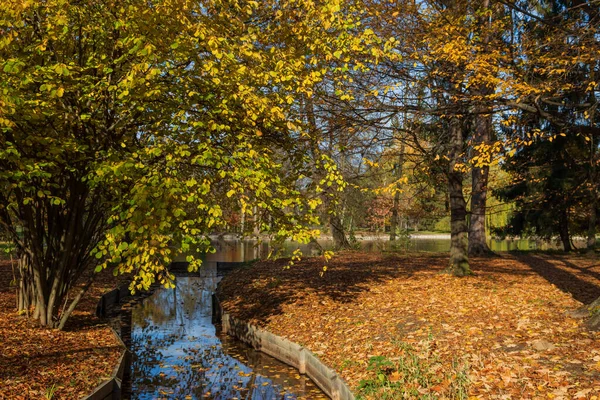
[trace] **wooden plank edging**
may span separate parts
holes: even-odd
[[[355,400],[354,396],[344,380],[333,370],[324,364],[306,348],[277,335],[238,319],[224,311],[218,298],[215,293],[213,304],[217,307],[213,307],[213,313],[217,319],[220,315],[223,332],[248,344],[257,350],[265,353],[299,370],[300,374],[305,374],[314,381],[321,390],[333,400]]]

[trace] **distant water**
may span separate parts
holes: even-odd
[[[280,248],[267,241],[259,242],[255,240],[237,240],[228,238],[213,241],[213,244],[216,248],[217,252],[213,254],[207,254],[202,257],[208,261],[229,261],[234,262],[245,261],[262,258],[267,258],[269,254],[279,252],[281,256],[289,256],[295,249],[300,248],[305,255],[318,255],[322,250],[313,244],[300,244],[292,242],[286,242]],[[392,251],[402,252],[407,251],[438,252],[448,252],[450,248],[450,234],[430,235],[423,235],[415,234],[406,239],[390,242],[388,236],[360,238],[355,245],[362,250],[369,252]],[[563,246],[557,241],[548,241],[529,239],[512,239],[498,240],[488,240],[489,247],[495,252],[512,251],[518,250],[522,251],[535,250],[560,250]],[[328,250],[333,248],[332,240],[325,239],[317,241],[323,249]],[[586,242],[582,239],[574,239],[576,247],[584,247]]]

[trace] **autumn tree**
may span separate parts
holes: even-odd
[[[242,213],[269,214],[268,222],[259,220],[260,229],[272,233],[274,237],[306,241],[316,233],[306,227],[315,223],[313,202],[309,203],[296,186],[297,180],[313,173],[296,141],[306,134],[290,111],[298,96],[306,95],[328,66],[319,59],[307,69],[305,54],[337,53],[336,40],[352,41],[352,35],[343,32],[351,20],[341,15],[339,3],[258,2],[173,0],[104,2],[55,0],[44,2],[4,0],[0,12],[0,220],[14,242],[22,260],[18,308],[26,313],[33,306],[33,318],[44,326],[62,328],[85,290],[92,284],[94,273],[75,297],[69,297],[70,290],[89,269],[132,274],[131,291],[147,289],[155,281],[169,286],[174,278],[167,267],[176,254],[200,252],[210,247],[208,233],[226,224],[222,206],[225,198],[239,206]],[[189,254],[190,268],[197,268],[199,261]],[[295,166],[282,172],[285,163]]]

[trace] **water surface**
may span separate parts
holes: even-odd
[[[219,334],[212,322],[212,295],[218,281],[215,263],[205,263],[199,277],[178,277],[174,290],[159,289],[132,310],[132,324],[131,345],[133,353],[131,390],[133,399],[147,400],[154,399],[220,399],[224,400],[243,399],[328,399],[309,378],[299,374],[296,370],[227,336]]]
[[[202,258],[209,261],[223,261],[236,262],[267,258],[269,254],[279,252],[281,256],[289,256],[295,249],[300,248],[305,255],[318,255],[324,250],[333,250],[333,241],[325,239],[318,241],[321,248],[312,244],[300,244],[292,242],[286,242],[278,247],[267,241],[224,239],[218,239],[212,242],[216,249],[216,253],[203,255]],[[450,234],[430,235],[421,235],[417,233],[407,238],[398,240],[394,242],[389,242],[389,236],[381,235],[377,237],[371,236],[357,241],[355,246],[363,251],[372,252],[390,251],[402,253],[408,251],[431,252],[448,252],[450,248]],[[492,251],[499,252],[507,251],[552,250],[559,250],[563,247],[559,241],[553,241],[529,239],[506,239],[502,240],[492,239],[487,242]],[[576,239],[574,241],[578,248],[585,245],[584,241]]]

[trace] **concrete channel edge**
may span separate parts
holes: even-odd
[[[260,351],[265,353],[299,370],[300,374],[305,374],[312,379],[321,390],[333,400],[354,400],[354,396],[344,380],[333,370],[325,365],[306,348],[279,336],[234,317],[224,311],[217,296],[213,294],[213,310],[216,319],[221,321],[223,333],[230,335]]]
[[[122,397],[122,384],[125,371],[129,366],[131,361],[131,353],[114,327],[111,327],[111,330],[123,351],[117,365],[116,365],[110,378],[101,383],[88,395],[82,398],[82,400],[120,400]],[[112,290],[104,294],[99,300],[96,312],[97,316],[102,317],[106,317],[106,311],[112,307],[119,306],[121,299],[127,296],[127,285],[122,287]]]

